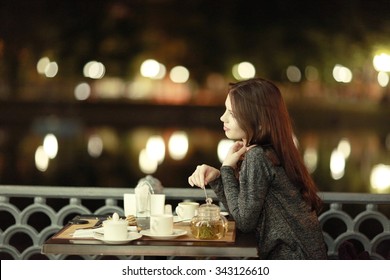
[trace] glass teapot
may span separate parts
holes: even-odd
[[[220,208],[216,205],[212,203],[212,198],[207,198],[206,203],[201,205],[198,209],[197,215],[193,217],[190,224],[191,232],[194,237],[198,239],[210,240],[214,240],[223,238],[226,234],[228,230],[228,223],[226,218],[220,214]]]

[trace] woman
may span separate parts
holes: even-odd
[[[198,166],[194,172],[188,179],[189,185],[204,188],[208,183],[220,200],[227,208],[236,222],[237,228],[244,232],[255,231],[258,242],[258,254],[261,259],[327,259],[326,249],[321,228],[318,219],[317,214],[321,206],[321,200],[317,195],[317,189],[305,166],[293,140],[293,133],[291,123],[287,109],[279,90],[272,82],[259,78],[254,78],[249,80],[231,84],[225,104],[226,110],[221,118],[226,136],[230,139],[237,140],[230,149],[220,169],[215,168],[205,164]]]

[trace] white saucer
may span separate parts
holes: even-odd
[[[169,235],[159,235],[153,234],[149,231],[151,230],[142,230],[140,233],[143,235],[156,239],[173,239],[187,234],[187,232],[186,230],[174,229],[173,234]]]
[[[142,234],[135,232],[128,232],[128,238],[124,240],[108,240],[103,237],[105,236],[100,233],[95,233],[94,238],[108,244],[124,244],[134,240],[138,239],[142,237]]]
[[[128,232],[138,232],[137,227],[138,226],[128,226],[127,229]],[[101,228],[93,229],[93,233],[97,233],[104,234],[104,229],[103,227],[99,227]]]
[[[176,223],[180,223],[178,222],[183,223],[187,223],[189,224],[191,222],[192,218],[190,219],[182,219],[178,216],[173,216],[173,222]]]

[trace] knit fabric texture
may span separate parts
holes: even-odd
[[[326,247],[317,215],[303,199],[298,188],[292,184],[281,166],[273,166],[260,146],[256,146],[248,151],[243,160],[239,174],[239,180],[231,166],[221,166],[221,176],[209,184],[235,221],[238,229],[243,232],[255,232],[258,244],[258,254],[260,259],[285,259],[289,260],[300,259],[327,259]]]

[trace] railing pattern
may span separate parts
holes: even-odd
[[[113,188],[71,187],[45,186],[4,186],[0,187],[0,259],[66,259],[70,258],[83,259],[98,259],[107,258],[107,256],[83,256],[41,255],[41,244],[65,225],[69,219],[78,214],[90,214],[109,215],[115,212],[123,215],[123,193],[133,193],[135,189]],[[346,241],[351,242],[358,250],[367,252],[371,259],[390,259],[390,223],[389,219],[390,207],[390,194],[327,193],[320,193],[326,207],[319,217],[328,249],[328,259],[337,259],[340,246]],[[204,192],[197,188],[164,188],[167,199],[173,204],[183,200],[191,200],[200,201],[204,200]],[[133,256],[111,256],[112,258],[129,259],[138,258]],[[208,195],[217,201],[214,193],[208,189]]]

